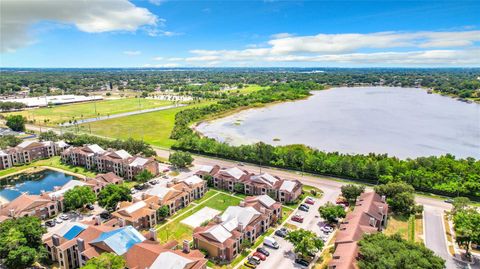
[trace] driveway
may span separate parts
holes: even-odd
[[[465,263],[455,260],[449,253],[447,246],[447,242],[443,220],[443,210],[434,207],[428,206],[424,206],[424,221],[425,245],[439,256],[446,260],[446,269],[469,268],[480,268],[477,264],[473,266],[468,267]]]

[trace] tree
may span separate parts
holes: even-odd
[[[144,169],[135,176],[135,180],[142,183],[146,182],[154,177],[154,175],[149,171],[145,169]]]
[[[131,201],[132,199],[131,193],[129,188],[124,185],[109,184],[103,189],[99,192],[98,197],[98,201],[99,205],[105,208],[110,211],[114,211],[117,206],[118,202],[125,201]]]
[[[193,162],[193,158],[190,153],[187,152],[177,151],[171,154],[170,153],[169,159],[170,163],[176,167],[177,168],[183,168],[189,166]]]
[[[320,207],[319,206],[319,210],[320,216],[328,222],[331,223],[337,222],[338,218],[343,218],[347,215],[346,214],[344,207],[340,205],[336,205],[330,202],[327,202],[326,204]]]
[[[167,217],[170,213],[169,207],[166,205],[165,205],[161,206],[161,207],[157,209],[157,216],[161,219],[163,219]]]
[[[54,132],[51,130],[50,130],[46,132],[42,132],[39,136],[39,140],[42,141],[54,141],[54,142],[59,140],[59,136]]]
[[[435,255],[432,250],[426,248],[423,244],[412,242],[402,239],[399,234],[388,236],[381,233],[377,233],[375,234],[366,235],[358,242],[359,248],[359,259],[357,263],[360,269],[411,269],[415,268],[430,269],[440,269],[445,268],[445,261],[441,258]]]
[[[414,213],[415,211],[414,188],[410,185],[406,183],[402,182],[390,182],[386,184],[375,186],[375,191],[380,195],[384,195],[387,199],[387,203],[394,213],[408,215]]]
[[[470,203],[470,199],[466,197],[457,197],[453,199],[453,201],[452,206],[453,204],[452,214],[455,214],[456,212],[464,210],[468,208]]]
[[[14,147],[15,146],[21,143],[22,141],[21,139],[16,137],[13,135],[6,135],[0,137],[0,148]]]
[[[18,131],[21,132],[25,131],[25,128],[26,118],[21,115],[12,115],[6,117],[6,125],[11,129],[14,131]]]
[[[343,185],[341,188],[341,192],[343,197],[351,204],[355,203],[356,200],[358,196],[359,196],[365,191],[365,187],[360,185],[353,184],[349,184],[347,185]]]
[[[245,187],[243,183],[240,183],[238,182],[234,184],[234,191],[238,193],[244,193],[245,191]]]
[[[33,217],[23,217],[16,219],[10,219],[6,220],[0,224],[0,260],[4,261],[7,268],[25,268],[31,266],[36,261],[43,259],[46,251],[42,242],[42,236],[46,233],[46,229],[42,227],[40,219]]]
[[[116,255],[112,253],[109,253],[105,252],[98,256],[87,261],[87,263],[80,269],[123,269],[127,266],[126,265],[125,259],[121,256]]]
[[[95,194],[91,188],[87,186],[77,186],[72,189],[65,192],[63,202],[66,210],[75,210],[81,208],[87,204],[95,203],[96,199],[96,198]]]
[[[298,230],[291,231],[286,235],[286,240],[290,242],[294,245],[294,249],[296,253],[300,253],[303,256],[308,256],[319,251],[324,245],[324,242],[316,234],[311,231],[306,230],[302,229],[296,229]]]
[[[213,178],[210,174],[206,174],[208,175],[205,175],[203,179],[207,181],[207,186],[209,187],[213,187],[214,185]]]
[[[456,212],[453,218],[454,225],[454,229],[456,233],[456,240],[459,245],[463,247],[466,251],[466,256],[469,257],[470,255],[470,247],[472,243],[480,244],[480,213],[476,209],[472,208],[467,208],[469,209],[460,210]]]

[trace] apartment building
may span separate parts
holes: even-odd
[[[178,243],[175,241],[171,241],[165,244],[159,244],[156,240],[156,231],[152,229],[145,236],[131,226],[113,226],[95,221],[94,223],[84,222],[76,222],[68,223],[52,235],[44,239],[43,241],[51,260],[59,263],[60,268],[65,269],[79,268],[85,265],[87,261],[106,252],[115,254],[121,256],[125,259],[127,268],[131,269],[160,268],[183,269],[205,269],[207,261],[202,253],[196,250],[190,251],[188,244],[184,244],[183,249],[177,249]]]
[[[60,153],[70,146],[63,141],[54,142],[50,141],[25,141],[14,147],[8,148],[4,150],[0,150],[0,170],[9,168],[15,165],[22,164],[27,164],[31,162],[39,159],[43,159],[52,157],[56,155],[60,155]]]
[[[336,236],[335,247],[335,251],[333,254],[333,258],[327,267],[330,269],[352,269],[356,268],[356,261],[358,254],[358,247],[357,242],[361,239],[364,234],[373,234],[381,231],[387,226],[388,210],[388,205],[385,201],[385,197],[379,195],[374,192],[365,192],[358,197],[353,211],[349,213],[339,226],[339,230]]]
[[[85,180],[87,184],[89,184],[97,195],[98,195],[100,191],[104,189],[107,185],[112,184],[118,185],[124,183],[123,179],[112,172],[107,172],[109,173],[99,174],[94,177],[96,178],[88,178]]]
[[[16,218],[28,216],[35,216],[42,219],[49,218],[56,215],[60,210],[56,201],[47,196],[43,195],[35,195],[23,194],[18,197],[12,201],[6,204],[0,204],[0,219],[4,220],[11,218]]]
[[[86,167],[87,169],[94,170],[105,173],[112,172],[118,176],[123,177],[129,180],[133,179],[139,172],[146,170],[155,175],[159,174],[158,162],[152,157],[133,156],[124,150],[116,150],[110,149],[106,150],[95,144],[93,145],[86,145],[82,147],[72,147],[62,152],[62,161],[73,165]]]
[[[194,200],[203,197],[206,191],[206,183],[196,175],[183,180],[179,180],[175,179],[167,183],[161,183],[143,193],[139,194],[134,197],[132,202],[121,202],[117,210],[112,215],[125,222],[126,225],[131,225],[138,229],[145,229],[154,227],[159,219],[156,211],[163,206],[167,206],[171,215],[177,211],[187,206]]]
[[[275,224],[281,217],[281,203],[274,200],[269,195],[260,195],[262,196],[247,197],[241,202],[239,206],[230,206],[220,215],[216,216],[212,222],[205,226],[196,228],[193,235],[194,247],[207,252],[210,258],[224,263],[233,260],[241,251],[241,244],[246,240],[253,242],[271,226]]]
[[[221,169],[217,166],[207,166],[198,171],[195,174],[202,178],[206,175],[212,176],[213,180],[213,186],[216,188],[222,189],[233,192],[238,192],[250,195],[262,195],[267,194],[276,200],[285,203],[294,202],[301,194],[303,185],[297,180],[292,180],[282,179],[276,176],[273,176],[267,173],[254,174],[236,167],[226,169],[224,168]]]

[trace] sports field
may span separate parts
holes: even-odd
[[[125,99],[107,100],[93,102],[54,106],[50,108],[40,108],[11,113],[8,114],[20,114],[35,122],[37,124],[44,124],[52,126],[64,122],[75,119],[85,119],[100,116],[111,115],[121,113],[170,105],[173,103],[169,101],[156,100],[140,98],[123,98]]]
[[[170,139],[169,137],[174,126],[175,114],[182,110],[197,106],[205,106],[214,102],[203,102],[203,103],[153,112],[111,119],[80,125],[80,131],[81,131],[107,137],[123,139],[133,138],[143,140],[151,145],[168,148],[173,145],[174,140]]]

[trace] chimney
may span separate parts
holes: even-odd
[[[174,185],[172,181],[171,181],[167,183],[167,188],[170,188],[174,186],[172,185]]]
[[[10,209],[9,212],[9,216],[13,218],[15,215],[15,209]]]
[[[125,225],[125,220],[123,218],[119,218],[118,220],[119,224],[119,227],[124,227]]]
[[[95,225],[101,225],[101,217],[100,216],[96,216],[94,217]]]
[[[40,193],[42,196],[46,193],[45,190],[41,190]]]
[[[221,216],[219,215],[215,216],[214,219],[215,223],[220,224],[222,221]]]
[[[370,216],[369,224],[370,226],[375,227],[376,222],[375,218],[371,217]]]
[[[83,239],[81,238],[77,238],[77,244],[78,250],[80,253],[84,251],[85,249],[85,243]]]
[[[245,201],[241,201],[239,205],[241,207],[245,207]]]
[[[240,222],[238,225],[238,229],[241,231],[243,231],[245,227],[245,225],[244,224]]]
[[[384,212],[384,207],[382,206],[377,207],[379,208],[379,212],[382,216]]]
[[[266,209],[263,207],[260,208],[260,213],[265,214],[266,213]]]
[[[145,192],[141,194],[141,199],[144,200],[147,198],[147,194]]]
[[[155,231],[155,228],[150,228],[149,231],[149,235],[150,239],[154,241],[158,241],[156,229]]]
[[[155,203],[151,202],[150,201],[149,206],[150,209],[154,209],[154,204]]]
[[[386,201],[386,196],[384,195],[381,196],[381,201],[384,202]]]
[[[59,246],[60,244],[60,239],[58,235],[54,234],[53,236],[52,234],[52,242],[54,246]]]

